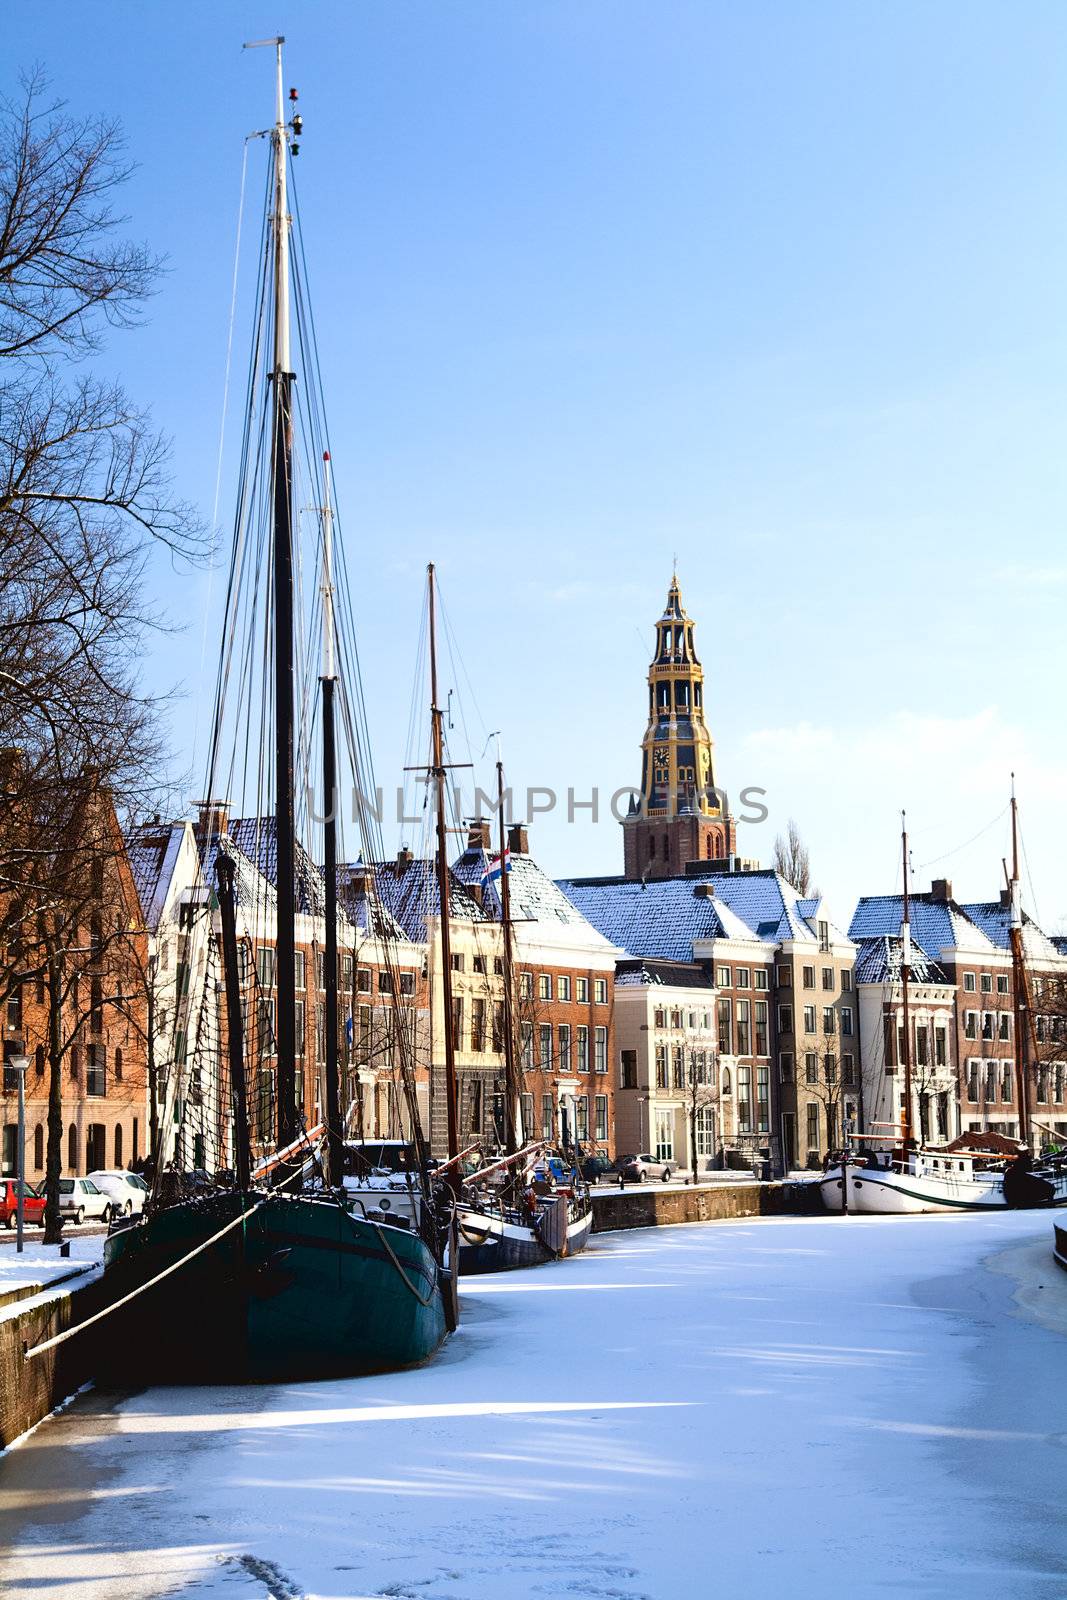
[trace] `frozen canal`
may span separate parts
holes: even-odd
[[[581,1259],[466,1286],[464,1327],[429,1368],[392,1377],[262,1389],[154,1389],[122,1400],[88,1393],[0,1461],[0,1594],[42,1600],[178,1594],[192,1597],[462,1600],[587,1597],[591,1600],[702,1600],[714,1596],[927,1596],[1061,1600],[1067,1591],[1064,1491],[1067,1468],[1067,1277],[1051,1261],[1049,1216],[1009,1215],[969,1218],[760,1220],[601,1236]]]

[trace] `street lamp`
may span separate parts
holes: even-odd
[[[16,1167],[16,1191],[17,1195],[16,1210],[17,1223],[16,1252],[23,1252],[25,1166],[25,1077],[29,1062],[25,1055],[14,1055],[5,1064],[18,1075],[18,1113]]]

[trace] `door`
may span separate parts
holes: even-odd
[[[4,1125],[3,1132],[2,1161],[2,1173],[6,1176],[14,1176],[17,1169],[17,1124],[8,1123]]]
[[[90,1124],[87,1133],[87,1144],[86,1155],[87,1171],[101,1170],[107,1167],[106,1144],[106,1130],[103,1124]]]
[[[673,1125],[674,1121],[673,1112],[669,1110],[657,1110],[655,1116],[655,1144],[654,1153],[656,1160],[667,1161],[673,1160],[674,1154]]]

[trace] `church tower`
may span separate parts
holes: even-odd
[[[736,825],[729,813],[727,796],[716,788],[713,742],[704,720],[703,670],[695,651],[692,622],[682,605],[677,575],[672,578],[665,611],[657,624],[656,653],[648,672],[649,719],[642,746],[641,800],[623,822],[625,874],[628,879],[661,878],[685,873],[686,862],[726,860],[736,854]]]

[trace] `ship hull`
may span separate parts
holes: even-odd
[[[1010,1207],[1004,1197],[1003,1175],[999,1173],[956,1174],[940,1171],[901,1172],[850,1166],[848,1170],[848,1210],[858,1214],[909,1215],[928,1213],[983,1212],[1030,1208],[1021,1206]],[[825,1210],[840,1213],[843,1209],[843,1178],[841,1166],[830,1169],[820,1183],[820,1193]],[[1054,1197],[1046,1205],[1067,1206],[1067,1178],[1060,1176],[1054,1181]]]
[[[472,1275],[526,1268],[580,1253],[586,1246],[592,1227],[592,1207],[588,1204],[569,1207],[565,1236],[562,1249],[553,1249],[536,1225],[511,1220],[498,1214],[465,1208],[458,1213],[460,1275]]]
[[[331,1200],[272,1195],[244,1197],[245,1220],[241,1223],[242,1197],[228,1193],[169,1207],[109,1237],[105,1258],[105,1282],[113,1281],[116,1300],[180,1261],[185,1264],[117,1311],[98,1365],[101,1381],[114,1383],[294,1380],[389,1370],[417,1364],[435,1353],[446,1333],[440,1273],[432,1253],[416,1233],[355,1218]],[[184,1260],[229,1225],[229,1232]]]

